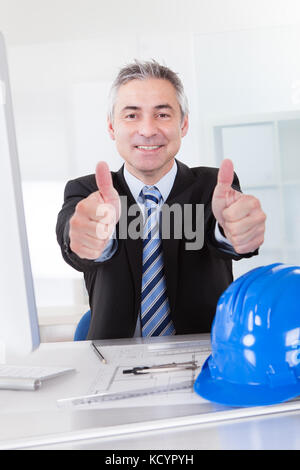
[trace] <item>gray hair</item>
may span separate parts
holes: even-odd
[[[187,98],[185,94],[183,85],[178,75],[169,68],[160,64],[154,60],[141,62],[135,59],[134,63],[128,64],[121,69],[112,85],[109,96],[109,101],[108,116],[112,123],[113,121],[115,104],[117,93],[120,87],[132,80],[142,80],[150,78],[164,79],[169,81],[174,86],[180,108],[182,121],[189,111]]]

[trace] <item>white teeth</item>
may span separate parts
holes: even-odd
[[[159,145],[157,146],[138,146],[136,147],[140,149],[151,150],[156,149],[160,147]]]

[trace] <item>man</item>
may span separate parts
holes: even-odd
[[[174,72],[154,61],[136,62],[122,69],[112,87],[110,112],[108,118],[108,131],[125,163],[119,171],[110,173],[106,162],[97,163],[96,174],[79,178],[68,183],[65,190],[65,200],[57,221],[57,237],[65,260],[76,269],[83,272],[88,292],[92,315],[88,339],[93,339],[182,334],[209,332],[219,296],[232,281],[232,260],[257,254],[259,246],[263,243],[266,217],[256,197],[242,194],[230,160],[224,160],[219,170],[205,167],[189,168],[174,158],[188,129],[188,107],[181,82]],[[185,213],[185,207],[192,207],[188,220],[181,220],[175,215],[167,236],[163,236],[158,216],[165,208],[175,204]],[[175,236],[175,227],[194,227],[195,239],[201,230],[196,208],[204,207],[202,220],[204,233],[203,243],[188,244],[188,236],[184,230],[181,237]],[[140,236],[133,235],[132,226],[140,230]],[[128,230],[126,237],[122,232],[125,226]],[[138,223],[132,224],[139,214]],[[133,215],[133,205],[138,208]]]

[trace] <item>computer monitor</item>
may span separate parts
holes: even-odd
[[[8,65],[4,38],[0,31],[0,221],[0,353],[0,363],[5,363],[11,356],[24,356],[38,347],[40,343],[39,329],[32,273],[28,245],[18,155],[11,92],[9,80]]]

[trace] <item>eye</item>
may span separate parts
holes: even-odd
[[[125,116],[125,118],[131,120],[136,118],[136,114],[135,113],[131,113],[131,114]]]
[[[160,118],[165,119],[170,117],[170,115],[166,113],[159,113],[158,116]]]

